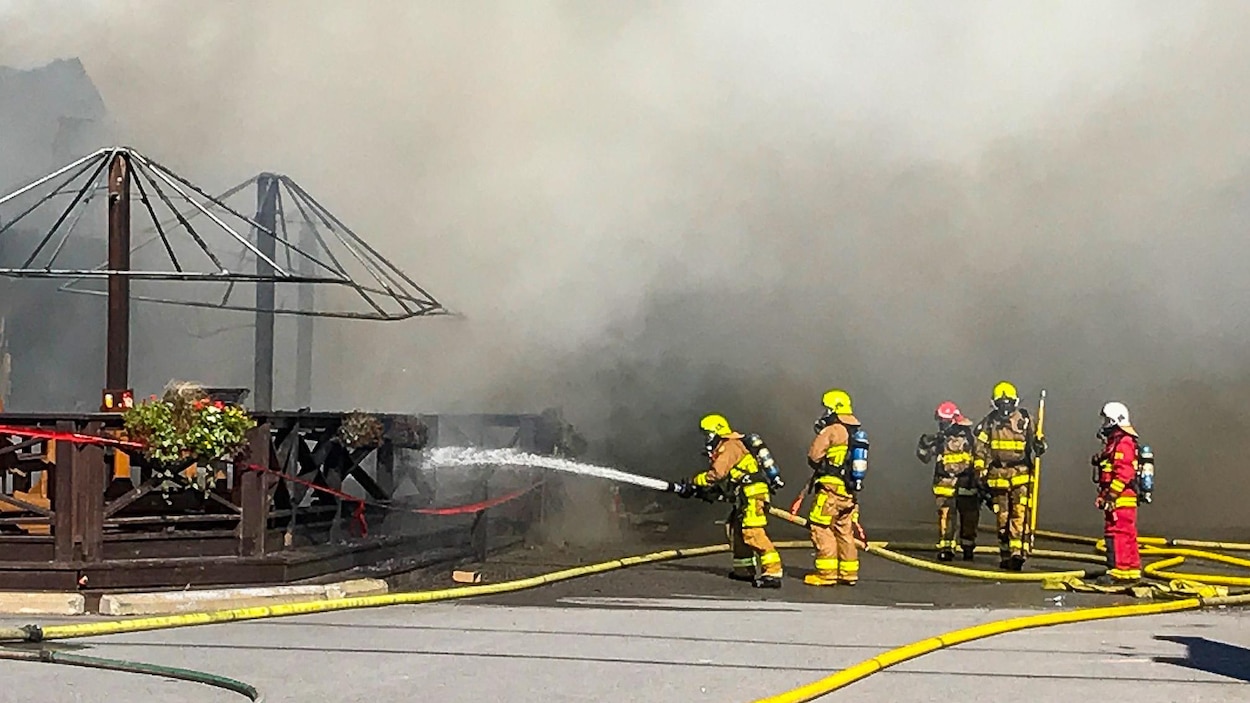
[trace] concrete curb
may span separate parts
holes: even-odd
[[[104,595],[100,599],[99,614],[113,616],[164,615],[252,607],[268,606],[289,603],[326,600],[384,594],[389,590],[386,582],[378,579],[357,579],[323,585],[176,591],[172,592],[128,593]]]
[[[75,593],[45,592],[0,592],[0,614],[19,615],[52,615],[56,616],[81,615],[85,614],[85,599],[83,595]]]
[[[98,614],[112,616],[163,615],[273,605],[297,602],[327,600],[385,594],[389,592],[387,582],[377,579],[357,579],[321,585],[268,587],[109,594],[101,597]],[[0,615],[78,616],[86,614],[86,599],[82,594],[58,592],[0,592]]]

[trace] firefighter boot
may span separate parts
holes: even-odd
[[[837,585],[838,581],[834,578],[828,578],[816,573],[809,573],[804,578],[804,584],[812,586],[832,586]]]
[[[753,585],[756,588],[780,589],[782,585],[782,581],[780,577],[767,575],[763,575],[754,580]]]
[[[1022,571],[1025,559],[1022,555],[1012,555],[1007,561],[1007,570],[1018,572]]]
[[[727,575],[728,578],[732,580],[746,582],[755,582],[756,578],[754,575],[741,573],[736,571],[730,571]]]
[[[953,560],[954,554],[952,550],[948,549],[942,549],[938,554],[938,561],[943,562],[949,562]]]
[[[962,549],[963,560],[968,562],[974,561],[975,550],[975,546],[964,546]]]

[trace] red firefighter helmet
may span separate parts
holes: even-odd
[[[942,421],[954,421],[961,416],[961,412],[955,403],[951,401],[944,401],[938,405],[935,411],[935,420]]]

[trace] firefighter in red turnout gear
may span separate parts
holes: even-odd
[[[1138,546],[1137,515],[1138,493],[1137,479],[1139,443],[1138,434],[1131,424],[1127,407],[1121,403],[1109,402],[1102,407],[1102,427],[1099,434],[1105,441],[1102,451],[1092,457],[1091,462],[1095,467],[1093,479],[1100,489],[1094,505],[1105,512],[1105,539],[1108,573],[1098,581],[1105,585],[1133,583],[1141,579],[1141,563]]]

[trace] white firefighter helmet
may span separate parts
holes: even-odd
[[[1131,425],[1128,407],[1122,403],[1113,401],[1105,404],[1101,411],[1101,415],[1104,427],[1118,426],[1127,429],[1131,429]]]

